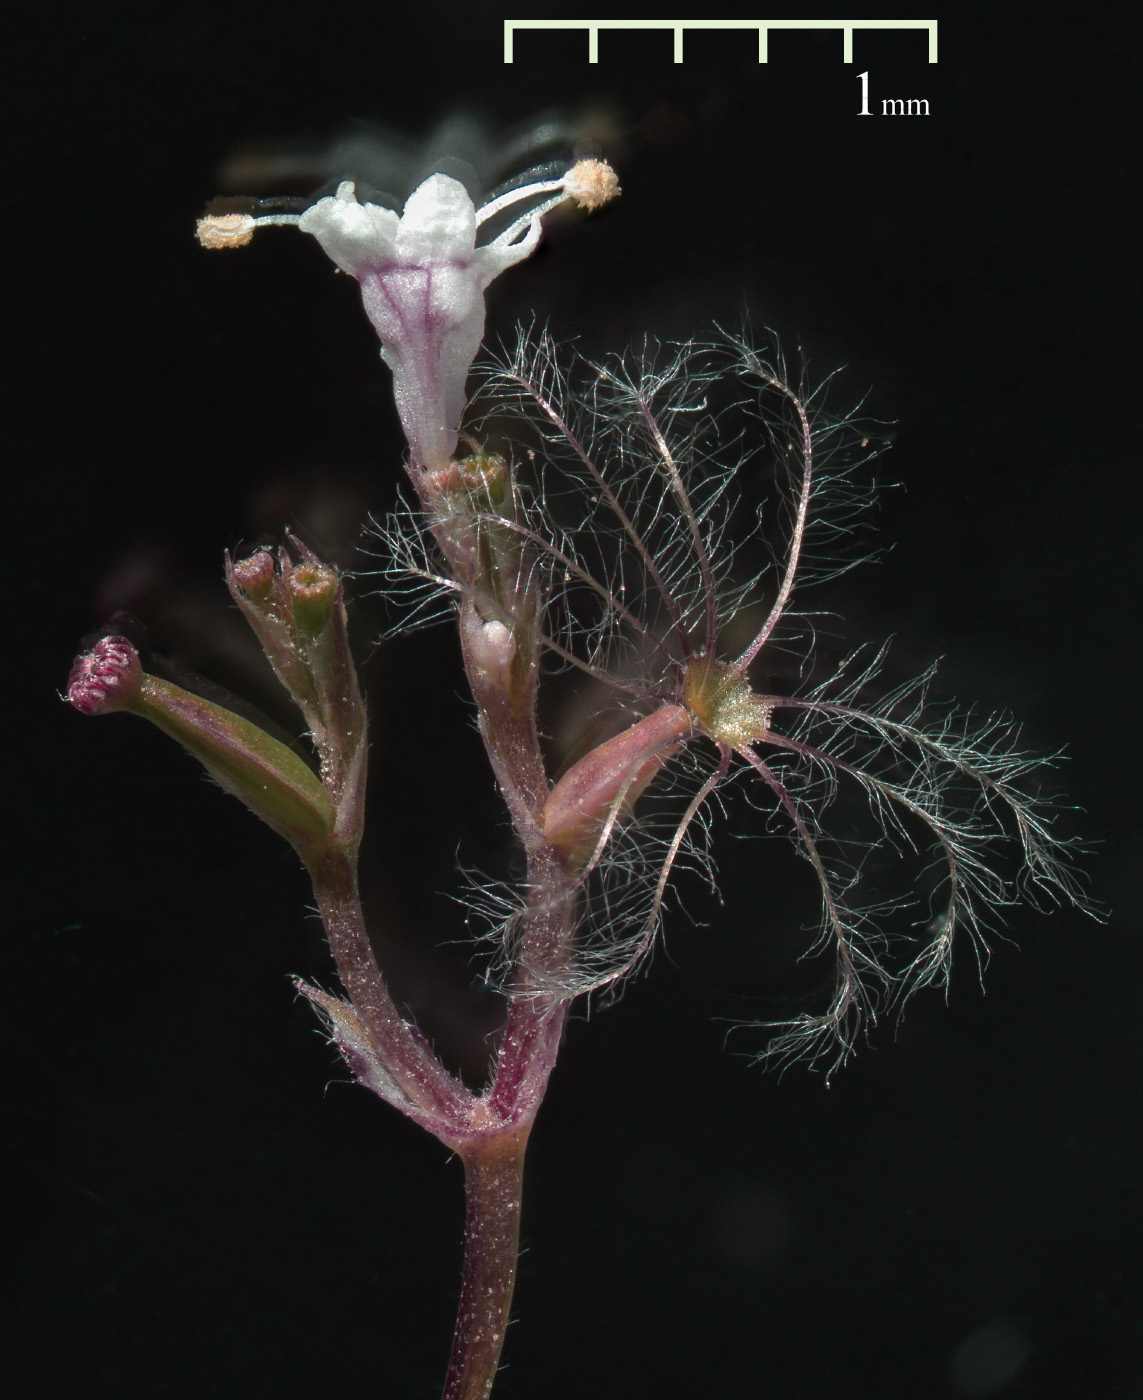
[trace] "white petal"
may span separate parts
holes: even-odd
[[[328,256],[344,271],[358,278],[393,260],[399,220],[395,212],[375,204],[358,204],[355,199],[331,196],[320,200],[302,215],[298,225],[301,230],[315,236]]]
[[[475,244],[476,222],[475,207],[463,184],[451,177],[437,173],[425,180],[408,198],[396,238],[396,252],[402,260],[415,261],[471,258]]]

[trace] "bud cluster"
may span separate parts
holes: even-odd
[[[238,562],[226,557],[225,574],[230,592],[260,642],[278,678],[302,712],[319,758],[321,777],[339,811],[338,828],[342,838],[359,840],[363,813],[366,743],[366,716],[349,643],[343,586],[337,571],[322,562],[298,539],[290,536],[289,545],[274,553],[261,548]]]
[[[292,552],[259,550],[236,562],[226,561],[226,576],[233,595],[253,627],[279,677],[304,713],[319,755],[320,778],[303,758],[246,718],[158,676],[145,673],[135,649],[124,636],[103,637],[75,661],[68,684],[67,701],[83,714],[96,715],[126,710],[147,718],[193,753],[224,788],[240,798],[290,842],[308,865],[319,859],[332,843],[359,841],[362,816],[365,745],[365,714],[349,649],[341,581],[336,571],[318,560],[300,541],[291,539]]]

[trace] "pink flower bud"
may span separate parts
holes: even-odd
[[[666,704],[595,748],[570,768],[555,785],[545,805],[541,822],[547,841],[575,865],[581,865],[588,860],[608,820],[628,815],[639,797],[667,761],[675,755],[693,729],[693,718],[682,706]]]
[[[259,549],[245,558],[234,561],[230,568],[233,580],[248,595],[257,602],[264,602],[271,596],[277,576],[273,555],[264,549]]]
[[[137,653],[129,641],[121,636],[108,636],[101,639],[87,652],[75,659],[69,677],[66,698],[71,705],[84,715],[99,715],[131,707],[138,701],[143,674]]]

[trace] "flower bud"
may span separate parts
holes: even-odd
[[[498,515],[510,499],[511,483],[506,461],[493,453],[479,452],[459,460],[452,460],[446,466],[425,472],[420,479],[420,487],[426,499],[440,518],[455,516]]]
[[[304,636],[313,639],[325,628],[331,618],[337,599],[339,582],[337,572],[328,566],[305,562],[290,569],[286,575],[285,582],[292,599],[294,620]]]
[[[87,652],[76,658],[68,677],[67,701],[83,715],[99,715],[137,706],[143,674],[137,653],[129,641],[122,636],[108,636],[101,639]]]
[[[504,690],[510,689],[512,667],[517,651],[515,639],[510,628],[501,621],[495,620],[484,622],[474,616],[471,624],[465,628],[466,664],[475,671],[482,686],[489,686]]]
[[[125,637],[105,637],[75,661],[69,679],[67,700],[84,715],[99,715],[123,708],[148,719],[191,752],[224,789],[241,798],[249,808],[290,841],[304,860],[319,852],[334,828],[335,812],[329,793],[303,759],[249,720],[165,680],[143,673],[136,651]]]
[[[351,787],[357,794],[353,806],[359,830],[362,813],[359,788],[363,780],[366,719],[349,642],[341,577],[336,569],[323,563],[301,540],[291,534],[276,556],[263,548],[237,562],[226,556],[226,581],[232,597],[258,639],[276,675],[301,710],[318,753],[323,781],[339,810],[339,830],[344,834],[348,818],[347,793]]]
[[[273,593],[276,576],[276,569],[273,555],[265,549],[259,549],[246,558],[235,561],[230,565],[231,578],[255,602],[262,603],[267,602]]]
[[[667,704],[600,745],[574,764],[556,783],[544,807],[541,822],[547,840],[574,866],[580,867],[590,858],[609,819],[629,815],[636,801],[667,761],[674,755],[693,728],[692,718],[682,706]]]

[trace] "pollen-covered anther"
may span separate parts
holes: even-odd
[[[607,162],[593,158],[587,158],[580,161],[568,171],[564,178],[564,189],[567,195],[575,201],[578,207],[594,211],[622,193],[616,172]]]
[[[747,679],[731,665],[708,658],[698,658],[689,666],[684,682],[684,697],[688,709],[702,729],[713,739],[736,750],[763,737],[768,729],[773,708],[752,690]]]
[[[212,250],[245,246],[252,241],[256,223],[254,217],[244,214],[233,213],[207,216],[198,220],[196,226],[196,236],[202,247]]]

